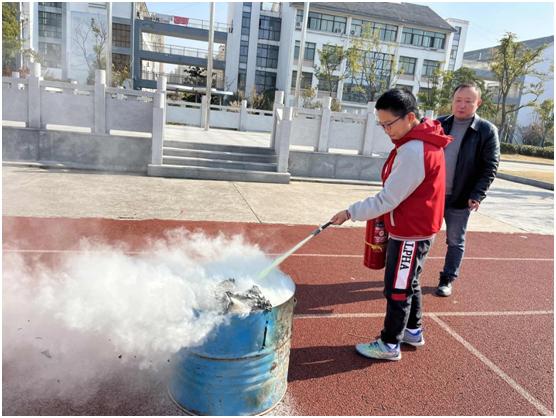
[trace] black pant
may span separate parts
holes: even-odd
[[[432,239],[417,241],[402,241],[390,238],[387,248],[384,282],[385,282],[384,295],[387,300],[387,307],[383,330],[381,334],[382,342],[394,344],[398,343],[402,340],[405,327],[414,329],[421,327],[422,313],[422,298],[419,278],[423,268],[424,262],[432,243]]]

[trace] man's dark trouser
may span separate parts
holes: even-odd
[[[447,194],[444,215],[446,226],[446,239],[447,249],[444,266],[440,276],[453,281],[458,277],[464,255],[465,247],[465,242],[467,226],[471,211],[467,208],[459,209],[451,207],[448,203],[451,199]]]
[[[405,327],[415,329],[421,327],[422,313],[422,298],[419,277],[422,271],[424,262],[432,243],[432,239],[416,241],[402,241],[394,239],[389,239],[387,248],[385,274],[384,279],[385,283],[384,294],[387,300],[387,311],[381,336],[382,342],[394,344],[398,343],[402,340]]]

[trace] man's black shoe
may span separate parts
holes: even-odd
[[[452,292],[452,282],[454,281],[449,278],[443,277],[441,277],[439,283],[439,284],[436,290],[436,295],[443,297],[447,297],[451,296]]]

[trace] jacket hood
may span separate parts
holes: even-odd
[[[445,134],[440,122],[429,118],[423,118],[421,122],[411,130],[403,137],[393,142],[396,148],[404,144],[409,141],[417,139],[434,145],[443,148],[447,146],[453,139],[453,137]]]

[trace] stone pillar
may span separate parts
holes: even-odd
[[[106,114],[106,72],[103,70],[96,70],[95,73],[94,98],[94,126],[93,133],[99,134],[103,134],[107,133]]]
[[[247,114],[248,116],[247,109],[247,100],[242,100],[239,115],[239,130],[241,131],[245,131],[247,130],[246,125],[247,127]]]
[[[280,109],[284,107],[284,91],[276,91],[275,93],[275,97],[273,107],[273,125],[272,129],[271,138],[270,148],[275,148],[276,135],[277,119],[277,112],[276,114],[277,109]]]
[[[157,79],[157,90],[153,102],[153,114],[152,147],[151,152],[152,156],[151,160],[151,164],[156,165],[162,165],[163,143],[165,128],[165,116],[166,112],[165,108],[166,96],[166,77],[162,76]]]
[[[34,128],[41,129],[41,102],[40,83],[41,67],[40,63],[33,63],[31,72],[28,81],[28,121],[27,126],[30,128]]]
[[[367,111],[367,117],[366,121],[364,134],[362,143],[359,152],[360,155],[370,156],[372,153],[373,139],[374,135],[374,131],[376,128],[376,120],[374,112],[375,102],[368,102]]]
[[[163,75],[161,75],[157,80],[157,93],[162,93],[162,99],[163,103],[161,104],[163,111],[163,116],[162,123],[163,121],[162,129],[163,127],[162,135],[163,139],[164,137],[166,120],[167,108],[167,77]]]
[[[293,121],[292,119],[293,109],[292,107],[286,107],[284,110],[284,115],[283,119],[280,123],[279,136],[277,139],[276,149],[277,155],[277,172],[284,173],[288,172],[289,154],[290,143],[291,137],[291,132]]]
[[[323,105],[321,117],[321,121],[317,146],[317,152],[328,152],[329,144],[329,136],[331,117],[331,107],[332,97],[326,97],[323,101]]]
[[[205,94],[203,97],[202,95],[201,106],[201,123],[200,127],[205,127],[205,123],[207,115],[207,97]]]

